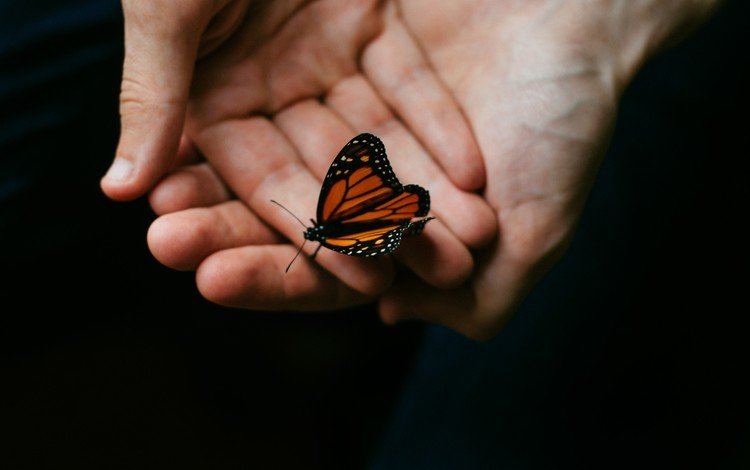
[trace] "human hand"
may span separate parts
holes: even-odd
[[[156,220],[148,235],[153,254],[165,264],[180,269],[197,269],[197,286],[206,297],[221,304],[261,309],[331,309],[361,302],[387,289],[394,273],[390,259],[356,259],[323,250],[316,259],[324,269],[302,258],[287,275],[283,269],[294,255],[294,246],[281,242],[280,232],[289,239],[300,240],[301,231],[295,220],[269,202],[276,198],[303,219],[313,212],[323,176],[337,150],[360,129],[374,132],[384,139],[395,171],[406,183],[416,183],[432,190],[433,212],[438,218],[411,248],[399,251],[398,258],[428,284],[444,287],[459,285],[470,273],[474,263],[467,247],[479,247],[493,237],[496,225],[490,208],[472,191],[484,183],[484,169],[467,124],[451,97],[434,76],[405,31],[392,28],[381,34],[383,14],[376,2],[350,2],[327,0],[280,10],[277,2],[265,3],[234,30],[232,36],[199,63],[192,83],[180,161],[193,161],[198,149],[211,163],[186,166],[173,172],[151,192],[151,203],[158,214],[168,214]],[[376,80],[365,80],[358,67],[359,56],[372,67],[388,72]],[[228,201],[231,193],[240,201]]]
[[[496,334],[536,281],[561,255],[571,237],[610,134],[620,95],[641,64],[709,14],[717,1],[687,1],[499,2],[495,1],[443,2],[440,8],[431,1],[410,0],[399,3],[402,18],[429,58],[439,76],[462,107],[474,131],[485,162],[487,181],[484,197],[496,212],[500,231],[496,242],[476,255],[478,263],[469,284],[453,290],[436,289],[407,274],[396,280],[392,289],[380,301],[380,315],[387,323],[412,318],[443,324],[475,339],[488,339]]]
[[[196,61],[223,45],[234,34],[250,7],[250,0],[195,0],[176,2],[161,0],[146,2],[134,0],[122,0],[125,23],[125,57],[120,97],[121,133],[114,162],[101,182],[102,190],[110,197],[117,200],[130,200],[145,194],[167,171],[176,162],[178,154],[187,159],[191,150],[186,140],[180,143],[193,74]]]
[[[471,9],[464,5],[457,11],[436,8],[420,9],[418,3],[404,4],[401,13],[449,88],[461,104],[477,134],[490,174],[486,194],[501,221],[502,233],[496,244],[484,253],[483,265],[466,288],[454,290],[436,290],[415,279],[402,279],[381,302],[381,317],[390,322],[414,316],[445,324],[474,338],[492,337],[527,290],[563,250],[570,237],[604,147],[618,97],[638,66],[686,25],[705,16],[713,2],[676,2],[656,16],[646,1],[631,11],[601,9],[617,5],[598,3],[599,9],[582,12],[565,3],[537,4],[516,11],[511,6],[473,2]],[[183,203],[196,194],[183,184]],[[170,179],[172,190],[180,192],[176,179]],[[495,49],[485,47],[487,43],[505,45]],[[367,71],[377,79],[377,67]]]

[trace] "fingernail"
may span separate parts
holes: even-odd
[[[107,172],[105,178],[110,180],[117,181],[124,181],[129,180],[133,172],[134,168],[133,163],[123,158],[116,158]]]

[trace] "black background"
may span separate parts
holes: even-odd
[[[20,35],[44,11],[56,18],[57,2],[39,2],[36,10],[11,13],[3,2],[0,51],[0,179],[7,191],[0,194],[1,459],[14,468],[75,465],[84,468],[215,467],[218,469],[273,464],[282,468],[351,468],[361,465],[385,441],[379,463],[405,462],[414,448],[438,456],[445,450],[430,440],[430,421],[393,421],[390,437],[382,437],[424,333],[418,324],[385,329],[376,319],[372,307],[330,314],[251,313],[212,306],[197,294],[191,273],[172,273],[149,256],[144,235],[153,216],[144,201],[122,204],[107,201],[97,188],[113,154],[117,133],[117,92],[121,62],[121,18],[114,2],[65,2],[91,12],[90,4],[105,5],[107,21],[83,22],[74,34],[67,23],[45,35]],[[493,377],[474,395],[487,421],[460,423],[444,434],[457,443],[473,428],[479,445],[477,467],[511,464],[516,468],[680,467],[698,463],[712,468],[746,468],[750,455],[748,388],[748,111],[750,107],[746,2],[734,2],[684,44],[664,54],[646,67],[625,94],[611,148],[570,252],[524,304],[518,321],[533,324],[523,331],[511,324],[509,332],[480,349],[484,359],[511,343],[517,329],[543,339],[545,328],[565,329],[567,341],[541,396],[533,393],[538,415],[513,415],[514,405],[492,400]],[[420,392],[411,417],[456,405],[420,382],[418,373],[408,389]],[[540,340],[534,346],[540,356],[561,345]],[[525,381],[522,364],[511,376]],[[451,336],[460,348],[478,348]],[[446,384],[459,379],[441,371]],[[548,299],[561,299],[552,313]]]

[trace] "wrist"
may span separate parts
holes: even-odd
[[[708,19],[721,4],[723,0],[642,0],[638,1],[616,2],[607,1],[612,9],[619,11],[611,16],[612,25],[607,25],[614,31],[613,38],[613,73],[622,91],[642,66],[652,58],[677,43]]]

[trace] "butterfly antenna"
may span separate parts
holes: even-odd
[[[295,218],[304,228],[308,228],[299,218],[288,209],[286,207],[274,200],[269,200],[273,203],[277,205],[283,209]]]
[[[305,239],[294,257],[290,262],[285,271],[286,272],[288,272],[290,268],[294,261],[295,261],[302,251],[303,248],[307,240],[308,239]]]

